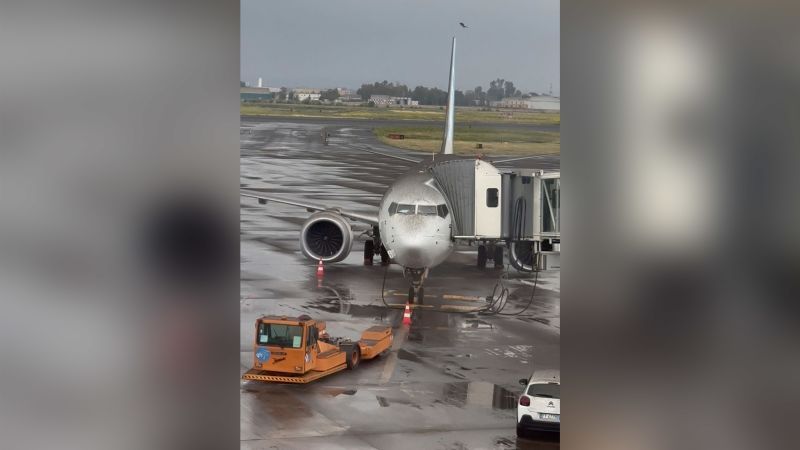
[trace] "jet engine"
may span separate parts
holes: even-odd
[[[346,258],[350,252],[354,238],[351,227],[347,220],[334,211],[324,211],[312,214],[303,225],[300,239],[303,254],[308,258],[315,261],[320,260],[327,262],[339,262]]]

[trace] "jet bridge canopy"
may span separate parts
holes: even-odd
[[[428,170],[432,173],[440,189],[448,200],[455,224],[454,236],[458,238],[479,239],[501,239],[502,225],[501,215],[502,205],[502,179],[500,171],[490,163],[476,158],[442,157],[428,166]]]
[[[436,183],[447,199],[455,226],[452,234],[456,239],[475,240],[495,240],[560,241],[560,172],[546,172],[530,169],[501,171],[489,162],[476,158],[465,158],[447,155],[439,157],[426,168],[434,175]]]

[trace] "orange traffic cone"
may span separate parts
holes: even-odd
[[[403,325],[411,325],[411,312],[409,303],[407,302],[405,306],[405,309],[403,315],[403,322],[402,320]]]
[[[324,272],[323,263],[321,259],[320,259],[318,264],[316,273],[317,277],[322,277],[324,276]]]

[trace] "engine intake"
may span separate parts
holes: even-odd
[[[302,227],[300,240],[303,254],[308,258],[315,261],[320,260],[327,262],[336,262],[341,261],[349,255],[353,241],[353,234],[349,222],[336,212],[325,211],[312,214]]]

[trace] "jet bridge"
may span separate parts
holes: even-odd
[[[478,158],[461,158],[447,155],[438,158],[428,166],[439,188],[446,196],[454,224],[453,236],[457,240],[487,244],[493,247],[503,242],[509,249],[509,258],[515,267],[530,270],[534,267],[559,268],[558,259],[560,248],[560,172],[547,172],[530,169],[500,170],[489,162]],[[479,265],[486,263],[480,261],[481,250],[479,247]]]

